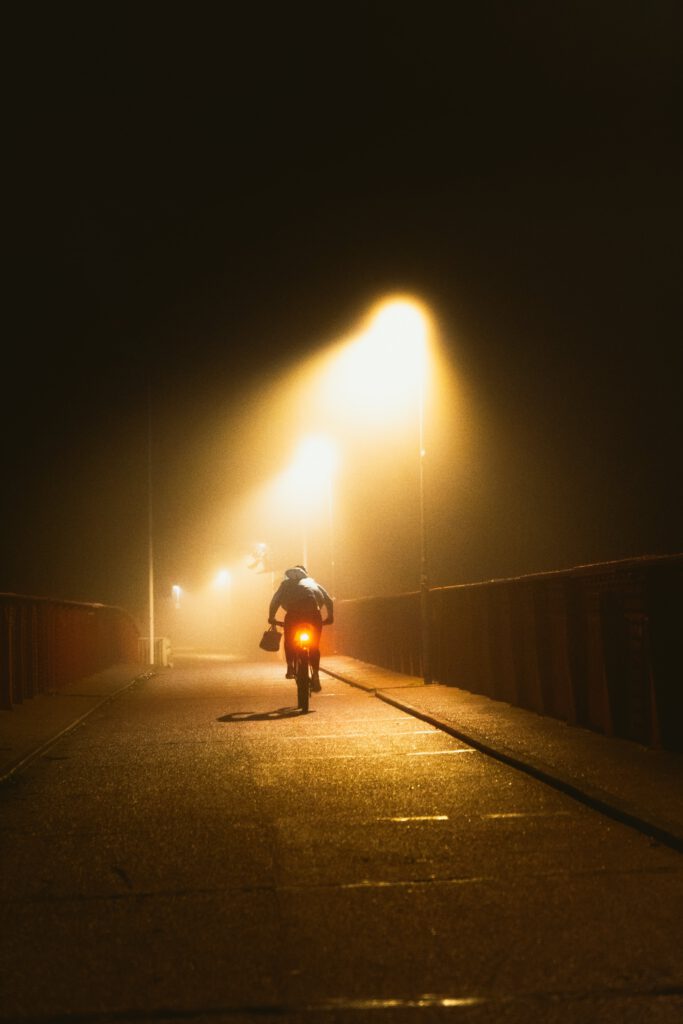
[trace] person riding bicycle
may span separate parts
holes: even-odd
[[[320,657],[319,644],[323,621],[320,609],[324,606],[327,613],[325,623],[329,626],[333,621],[333,601],[325,589],[310,576],[304,566],[297,565],[286,570],[283,579],[270,601],[268,622],[275,624],[277,610],[281,607],[285,610],[284,629],[284,643],[287,666],[286,678],[294,678],[294,648],[293,639],[296,628],[303,623],[309,624],[313,631],[313,638],[310,654],[310,661],[312,673],[312,689],[317,692],[321,689],[319,678],[319,667]]]

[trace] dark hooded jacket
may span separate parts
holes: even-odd
[[[286,612],[304,616],[308,613],[317,612],[325,605],[328,618],[333,618],[333,602],[326,590],[311,577],[300,567],[295,567],[285,572],[285,577],[272,597],[269,608],[269,619],[274,619],[279,607],[284,608]]]

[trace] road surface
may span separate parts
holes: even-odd
[[[1,1024],[198,1021],[405,1022],[671,1022],[683,1020],[683,884],[682,856],[366,693],[326,676],[307,717],[295,709],[295,688],[280,664],[218,661],[191,662],[135,683],[0,788],[2,937],[0,966]]]

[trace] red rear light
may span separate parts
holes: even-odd
[[[310,643],[312,636],[310,631],[306,628],[303,628],[296,631],[295,638],[296,642],[303,645]]]

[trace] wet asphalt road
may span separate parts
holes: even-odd
[[[99,710],[0,790],[1,1022],[201,1021],[405,1022],[671,1022],[683,1020],[683,864],[681,856],[365,693],[326,676],[307,717],[295,711],[295,689],[279,664],[206,662],[176,668],[139,682]]]

